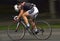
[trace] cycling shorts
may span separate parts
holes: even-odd
[[[38,10],[36,6],[33,7],[33,8],[27,11],[29,14],[29,16],[33,16],[31,17],[35,16],[36,17],[35,15],[37,15],[39,11]]]

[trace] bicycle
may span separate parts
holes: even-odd
[[[41,40],[45,40],[49,38],[51,36],[52,32],[52,27],[49,26],[51,25],[47,22],[43,20],[38,20],[38,21],[34,19],[34,20],[39,31],[40,32],[36,34],[30,29],[32,28],[31,25],[29,30],[26,29],[26,26],[26,25],[22,19],[19,19],[21,20],[17,22],[13,22],[13,21],[9,23],[8,28],[8,32],[7,30],[8,37],[14,41],[16,40],[20,40],[23,39],[24,35],[25,35],[26,31],[27,30],[30,35],[34,35],[37,39]],[[16,28],[17,25],[17,27],[20,26],[20,27],[17,32],[15,32]]]

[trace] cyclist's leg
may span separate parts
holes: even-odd
[[[31,23],[33,33],[37,34],[39,31],[37,28],[35,21],[31,18],[30,19],[30,25]]]
[[[34,12],[31,14],[30,15],[32,18],[30,19],[32,26],[36,33],[38,31],[35,23],[32,19],[33,18],[36,18],[38,14],[39,11],[38,11],[37,7],[34,7]]]
[[[34,12],[34,8],[33,8],[29,10],[25,12],[24,12],[22,16],[28,28],[30,26],[28,20],[27,16],[31,16],[29,15],[32,14]]]
[[[25,12],[22,16],[27,26],[27,30],[30,26],[30,24],[29,24],[27,16],[31,16],[30,17],[32,16],[27,12]],[[33,21],[31,17],[30,21],[34,31],[37,33],[37,31],[38,31],[34,21]]]
[[[25,12],[22,16],[28,28],[30,27],[30,24],[29,24],[27,16],[29,16],[29,13],[27,12]]]
[[[28,28],[30,26],[28,20],[27,16],[31,16],[32,15],[33,16],[38,13],[38,9],[35,7],[33,7],[33,8],[25,12],[22,16]]]
[[[37,28],[35,23],[33,19],[31,17],[30,20],[30,24],[32,25],[32,29],[34,29],[34,31],[37,31]]]

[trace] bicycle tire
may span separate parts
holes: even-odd
[[[8,37],[13,41],[19,41],[19,40],[23,39],[23,38],[25,34],[25,29],[21,23],[17,32],[15,32],[17,23],[15,23],[12,21],[13,22],[9,22],[7,33]]]
[[[39,20],[41,21],[36,21],[36,25],[39,31],[39,33],[33,35],[38,39],[41,40],[45,40],[49,38],[52,34],[52,26],[51,28],[50,24],[47,24],[49,23],[43,20]],[[41,30],[42,28],[42,32]]]

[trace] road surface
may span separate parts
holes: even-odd
[[[22,41],[60,41],[60,29],[53,29],[53,30],[52,34],[50,38],[46,40],[37,40],[31,37],[31,35],[28,36],[27,34],[25,35],[23,40],[19,40]],[[6,32],[7,31],[0,31],[0,41],[12,41],[8,36]]]

